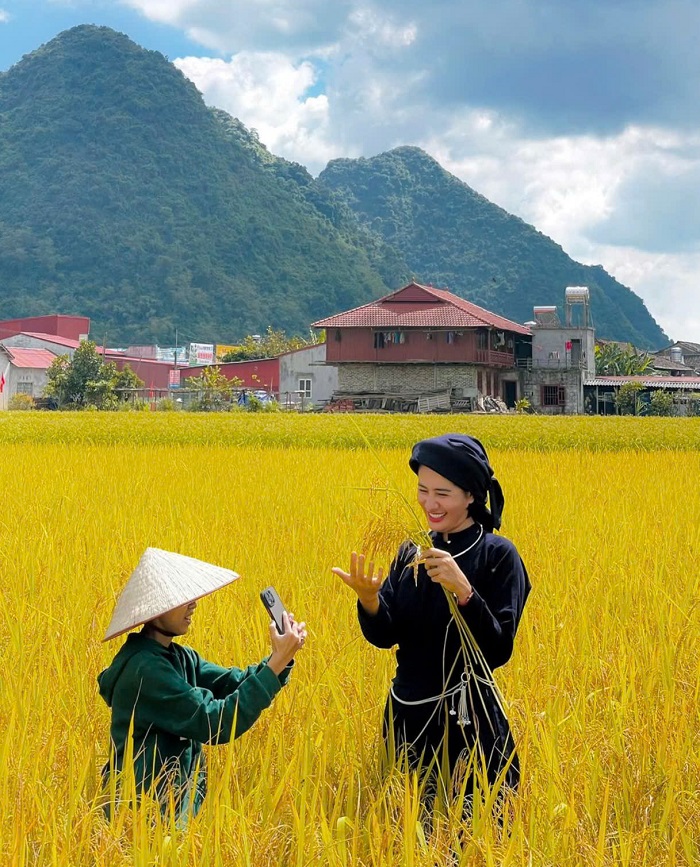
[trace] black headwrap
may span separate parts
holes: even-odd
[[[408,464],[417,475],[420,465],[427,466],[465,491],[470,493],[474,499],[468,510],[469,516],[482,525],[488,533],[500,527],[502,513],[504,506],[504,498],[499,482],[495,478],[484,447],[477,439],[463,434],[452,433],[420,441],[414,445]],[[487,496],[489,505],[487,509]]]

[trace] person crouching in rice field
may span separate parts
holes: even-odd
[[[518,789],[520,770],[511,732],[491,672],[511,659],[516,632],[531,585],[526,570],[513,542],[492,532],[500,527],[504,498],[481,442],[464,434],[449,434],[417,442],[408,461],[418,480],[417,499],[429,523],[432,547],[421,549],[407,541],[398,550],[386,580],[363,555],[351,554],[350,571],[332,568],[357,595],[359,624],[367,641],[380,648],[396,647],[397,666],[384,713],[384,737],[390,760],[402,757],[422,778],[424,803],[430,815],[438,791],[443,802],[465,791],[464,814],[469,814],[475,789],[486,783],[495,790],[494,803],[499,803],[505,791]]]
[[[244,670],[218,666],[201,658],[195,650],[172,640],[187,633],[198,600],[240,577],[235,572],[178,554],[148,547],[118,598],[104,641],[109,640],[143,624],[141,631],[130,634],[110,664],[98,677],[99,692],[111,710],[111,756],[102,773],[106,791],[112,792],[104,811],[110,819],[115,800],[120,800],[120,778],[127,762],[132,761],[137,794],[149,791],[159,799],[164,813],[172,802],[178,826],[183,827],[199,810],[206,793],[206,770],[202,744],[224,744],[246,732],[287,682],[296,652],[304,645],[307,634],[304,623],[296,623],[292,615],[284,614],[285,631],[280,635],[272,622],[270,626],[271,655]]]

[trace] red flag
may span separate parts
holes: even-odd
[[[0,393],[2,393],[4,389],[5,383],[5,377],[4,373],[0,375]]]

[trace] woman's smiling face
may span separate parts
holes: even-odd
[[[475,522],[468,515],[467,510],[469,505],[474,501],[472,496],[447,479],[428,467],[421,464],[418,470],[418,501],[425,513],[431,529],[445,534],[458,532],[470,526]]]

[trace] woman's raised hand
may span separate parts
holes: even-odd
[[[332,572],[337,575],[356,593],[363,608],[370,614],[375,614],[379,608],[379,600],[378,595],[383,582],[383,570],[380,566],[376,575],[374,573],[374,562],[370,561],[366,568],[366,555],[352,552],[349,573],[338,567],[333,567]]]
[[[296,654],[304,645],[307,635],[305,622],[297,623],[292,615],[284,611],[283,616],[284,631],[280,635],[273,621],[269,624],[270,638],[273,650],[267,664],[278,676],[283,670],[292,660]]]

